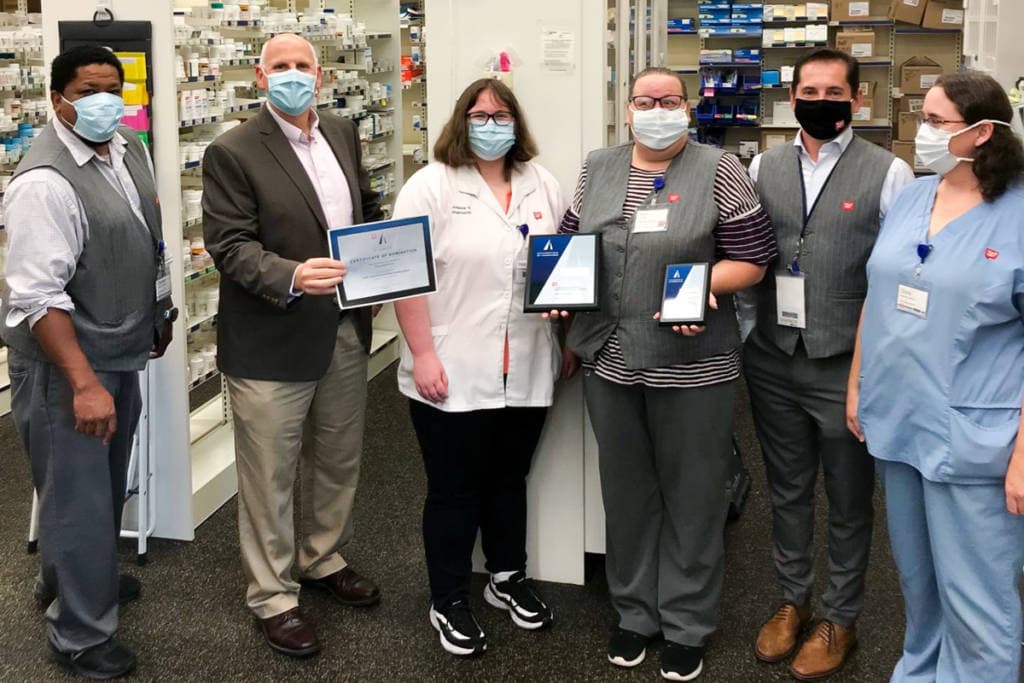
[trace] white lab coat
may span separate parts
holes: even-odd
[[[537,314],[523,313],[527,242],[518,227],[526,223],[530,234],[554,234],[567,207],[556,179],[545,169],[532,161],[518,165],[511,178],[512,198],[506,215],[475,166],[453,168],[436,161],[414,174],[403,187],[395,203],[394,218],[429,215],[437,278],[437,291],[427,297],[434,348],[448,376],[448,399],[434,406],[448,413],[508,407],[540,407],[552,404],[554,383],[560,371],[560,354],[554,325]],[[415,388],[411,353],[403,338],[398,376],[400,392],[413,399],[427,402]],[[509,339],[509,367],[507,384],[503,377],[503,353],[506,331]]]

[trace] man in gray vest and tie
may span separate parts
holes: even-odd
[[[744,362],[755,424],[763,452],[773,512],[773,559],[782,590],[782,603],[759,631],[754,654],[766,663],[785,660],[797,649],[800,632],[812,622],[814,492],[819,466],[823,469],[828,505],[828,584],[823,596],[823,611],[792,663],[789,671],[800,680],[823,678],[840,669],[856,642],[855,622],[861,610],[872,533],[874,465],[866,450],[845,428],[845,392],[857,325],[866,290],[865,266],[885,214],[897,192],[914,178],[909,166],[882,148],[854,134],[850,120],[861,104],[858,61],[845,53],[825,48],[803,56],[796,64],[789,98],[801,127],[793,144],[774,148],[753,159],[749,170],[775,231],[780,260],[753,291],[756,299],[756,324],[744,347]]]
[[[133,651],[117,640],[118,605],[139,595],[138,580],[117,574],[117,546],[131,446],[142,406],[137,372],[167,348],[177,311],[172,307],[156,189],[149,154],[133,130],[119,125],[123,112],[123,70],[115,55],[103,47],[85,46],[68,50],[53,60],[50,84],[54,116],[20,164],[6,194],[5,211],[9,242],[1,331],[7,346],[14,422],[28,452],[39,505],[41,569],[35,595],[46,611],[53,660],[77,674],[98,680],[124,675],[136,665]]]

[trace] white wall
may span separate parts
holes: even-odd
[[[455,101],[464,88],[482,75],[477,63],[494,53],[510,48],[524,63],[513,70],[513,89],[523,109],[540,150],[538,161],[555,175],[568,197],[574,188],[580,165],[587,151],[602,146],[603,130],[605,9],[603,0],[425,0],[426,19],[429,137],[431,146],[449,117]],[[572,30],[576,39],[575,70],[568,73],[549,72],[540,65],[542,28]]]

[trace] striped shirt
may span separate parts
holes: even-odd
[[[776,258],[776,245],[769,221],[747,172],[735,156],[726,154],[719,160],[714,181],[713,197],[719,217],[715,230],[716,258],[749,262],[765,266]],[[685,364],[654,368],[628,369],[626,365],[617,335],[613,334],[598,353],[594,361],[583,365],[605,380],[620,384],[672,388],[691,388],[710,385],[736,379],[740,372],[740,348]],[[647,171],[631,166],[623,209],[624,219],[629,223],[642,202],[650,196],[653,180],[664,175],[664,171]],[[560,224],[560,233],[578,233],[588,166],[583,165],[572,203]]]

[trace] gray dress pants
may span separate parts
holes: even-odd
[[[97,372],[97,377],[114,399],[118,428],[110,444],[75,431],[72,390],[60,369],[47,362],[33,360],[11,349],[8,356],[14,422],[29,456],[33,482],[39,498],[39,545],[42,582],[58,596],[46,612],[51,643],[61,652],[74,653],[102,643],[114,635],[118,625],[118,574],[117,541],[120,529],[128,464],[134,435],[142,406],[137,372]]]
[[[620,627],[648,636],[661,632],[666,640],[687,646],[703,646],[717,626],[724,565],[723,532],[726,514],[725,487],[730,467],[735,381],[697,388],[681,389],[620,385],[605,380],[588,370],[584,376],[585,397],[599,448],[599,467],[606,519],[606,571],[612,603],[618,614]]]
[[[823,359],[809,359],[801,342],[791,357],[755,330],[744,344],[744,366],[755,426],[763,451],[773,515],[773,557],[784,600],[799,605],[809,604],[814,587],[814,496],[819,464],[823,472],[828,505],[828,586],[823,596],[824,618],[844,626],[854,623],[862,610],[865,578],[871,541],[873,516],[874,461],[863,444],[857,441],[846,428],[845,415],[846,388],[851,359],[850,353]]]

